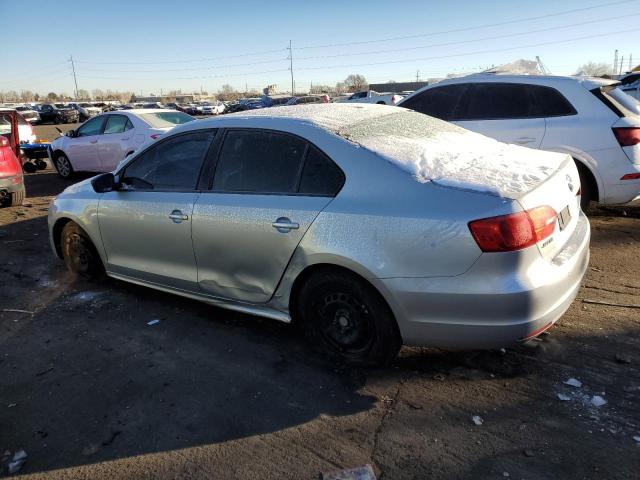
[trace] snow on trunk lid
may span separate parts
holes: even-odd
[[[339,135],[383,157],[414,176],[418,182],[430,182],[449,187],[482,192],[505,198],[516,199],[536,188],[561,167],[565,158],[560,154],[540,151],[503,143],[434,118],[408,110],[398,109],[398,113],[367,119],[338,130]]]
[[[524,210],[546,205],[550,206],[555,210],[558,217],[554,234],[539,243],[538,247],[543,257],[552,260],[567,242],[576,228],[580,212],[580,198],[577,194],[580,187],[579,175],[573,159],[568,155],[564,155],[564,161],[558,170],[535,188],[517,200]]]

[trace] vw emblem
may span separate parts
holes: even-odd
[[[573,192],[574,186],[573,186],[571,177],[570,177],[567,173],[566,178],[569,190],[572,192]]]

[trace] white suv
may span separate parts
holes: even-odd
[[[613,81],[581,77],[507,75],[479,74],[444,81],[424,88],[402,100],[398,105],[454,123],[466,129],[478,132],[501,141],[538,149],[567,153],[573,157],[579,170],[582,187],[582,204],[585,209],[591,199],[606,204],[626,203],[640,197],[640,104],[615,86],[619,84]]]

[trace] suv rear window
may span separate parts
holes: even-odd
[[[640,103],[636,99],[619,89],[619,84],[612,84],[590,90],[591,92],[619,117],[623,117],[631,115],[640,115]]]

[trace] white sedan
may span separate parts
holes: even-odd
[[[133,111],[119,111],[106,113],[92,118],[76,129],[67,132],[52,142],[48,150],[50,160],[62,177],[67,178],[77,171],[104,172],[113,171],[122,160],[148,141],[153,141],[177,125],[196,120],[192,117],[182,112],[166,109],[140,109]]]

